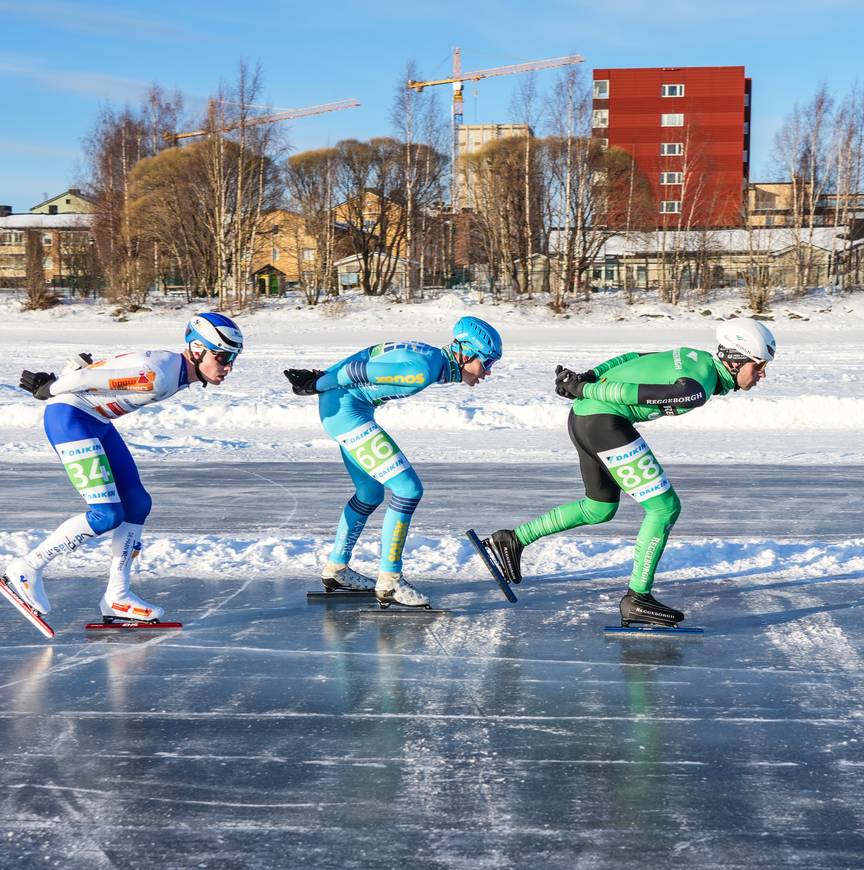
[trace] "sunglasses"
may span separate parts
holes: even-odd
[[[238,353],[226,351],[214,351],[210,350],[211,354],[220,365],[225,366],[232,365],[239,355]]]

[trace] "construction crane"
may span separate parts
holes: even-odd
[[[273,114],[251,117],[241,122],[231,123],[220,128],[221,132],[229,132],[244,126],[252,126],[277,122],[359,107],[361,103],[355,99],[348,99],[304,108],[284,110]],[[211,130],[204,129],[195,131],[177,133],[167,132],[163,134],[164,140],[175,144],[181,140],[209,135]]]
[[[459,128],[463,122],[463,82],[468,81],[478,81],[485,78],[568,66],[582,63],[584,59],[580,54],[517,64],[463,73],[461,69],[461,48],[453,48],[453,67],[452,76],[440,79],[424,81],[409,80],[406,87],[420,93],[427,87],[453,83],[452,128],[452,161],[453,171],[450,176],[454,179],[451,195],[451,208],[455,209],[455,183]]]

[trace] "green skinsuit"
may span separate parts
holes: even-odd
[[[733,376],[711,352],[684,347],[651,354],[626,353],[594,367],[596,382],[582,385],[582,398],[574,400],[568,422],[569,434],[578,452],[587,497],[558,507],[514,529],[523,547],[546,535],[585,525],[607,522],[617,513],[621,490],[635,499],[646,512],[636,541],[633,569],[628,586],[636,592],[648,593],[670,532],[681,511],[681,504],[662,467],[632,424],[649,421],[662,415],[678,416],[704,404],[713,396],[725,394],[736,388]]]

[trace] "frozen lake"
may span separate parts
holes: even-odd
[[[2,830],[0,865],[24,867],[372,868],[412,864],[417,868],[612,868],[644,866],[848,868],[864,864],[864,743],[861,562],[839,563],[824,555],[806,576],[756,561],[694,577],[681,570],[661,577],[659,595],[687,609],[688,623],[706,626],[704,639],[603,638],[626,582],[618,563],[562,578],[547,573],[518,587],[519,604],[509,606],[492,582],[446,569],[428,583],[436,603],[454,611],[442,618],[357,613],[357,604],[311,605],[304,600],[312,574],[306,567],[273,580],[229,568],[219,579],[198,577],[193,559],[181,573],[148,577],[146,592],[187,625],[181,633],[86,638],[81,626],[94,615],[96,582],[59,565],[49,583],[57,639],[48,644],[6,604],[0,612],[4,666],[0,684]],[[686,509],[675,536],[758,536],[824,540],[860,534],[861,468],[668,466]],[[220,531],[254,536],[256,529],[327,532],[347,491],[336,465],[143,465],[143,475],[156,500],[150,534]],[[421,466],[427,494],[416,521],[420,531],[454,536],[477,517],[463,516],[467,479],[487,531],[580,494],[575,466]],[[8,506],[0,524],[4,533],[48,526],[80,507],[57,464],[0,468]],[[640,511],[627,504],[613,524],[592,535],[633,537]]]

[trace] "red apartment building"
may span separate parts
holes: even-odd
[[[742,225],[742,205],[749,178],[749,137],[751,85],[743,66],[722,67],[683,67],[593,70],[593,136],[630,153],[647,180],[656,200],[658,226],[679,227],[730,227]]]

